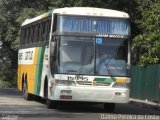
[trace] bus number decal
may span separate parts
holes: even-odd
[[[33,64],[34,56],[35,52],[35,48],[29,48],[31,49],[27,49],[19,50],[18,59],[18,64]]]
[[[28,51],[26,52],[25,53],[25,60],[33,60],[33,51]]]
[[[73,76],[75,77],[71,76],[68,76],[68,80],[77,80],[88,81],[88,77],[87,77],[79,76],[81,77]]]
[[[23,60],[23,53],[19,53],[19,60]]]

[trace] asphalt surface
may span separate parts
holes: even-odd
[[[160,120],[160,111],[135,105],[133,104],[117,104],[114,112],[112,113],[106,113],[103,109],[103,105],[101,104],[97,104],[77,103],[63,103],[59,104],[57,109],[47,109],[46,105],[45,104],[45,100],[43,100],[39,98],[35,98],[34,101],[25,101],[23,98],[22,93],[15,89],[0,89],[0,119],[5,120],[115,120],[117,119],[122,120],[126,120],[126,119],[130,120],[134,119],[145,120]]]

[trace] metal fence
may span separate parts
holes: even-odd
[[[131,84],[131,98],[133,98],[145,100],[148,99],[146,100],[156,101],[160,101],[160,64],[157,64],[153,65],[149,65],[145,67],[135,66],[132,67],[131,78],[132,79]]]

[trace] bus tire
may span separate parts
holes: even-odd
[[[50,109],[56,109],[57,106],[55,101],[53,101],[49,99],[47,99],[46,102],[47,108]]]
[[[104,103],[104,110],[107,112],[114,112],[115,107],[115,103]]]
[[[28,94],[28,86],[26,82],[24,82],[23,85],[23,95],[24,99],[28,101],[31,100],[32,100],[33,97],[32,96],[29,92]]]
[[[45,95],[46,101],[46,105],[48,109],[56,109],[57,105],[56,101],[50,100],[48,97],[48,84],[47,87],[45,89]]]

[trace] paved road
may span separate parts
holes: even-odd
[[[100,104],[96,105],[92,105],[76,103],[66,103],[68,104],[62,103],[61,106],[60,104],[56,110],[52,109],[47,109],[45,105],[43,100],[37,101],[37,99],[34,101],[27,101],[23,100],[22,94],[18,91],[15,89],[0,89],[0,119],[5,120],[33,120],[51,120],[49,119],[56,120],[100,120],[119,119],[123,120],[128,119],[142,119],[147,120],[152,119],[152,120],[156,119],[160,120],[160,111],[155,110],[138,106],[131,104],[117,104],[114,113],[105,113],[103,110],[103,105]]]

